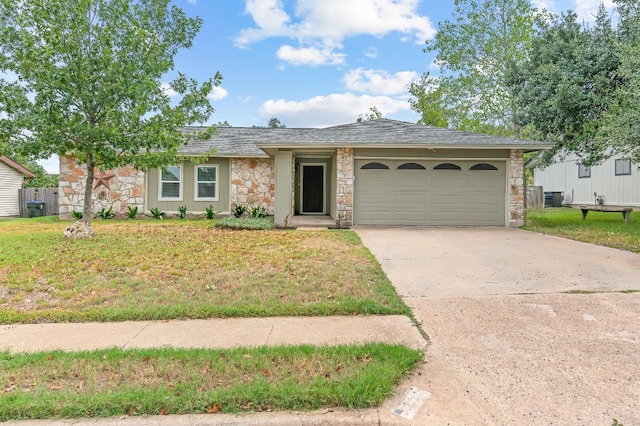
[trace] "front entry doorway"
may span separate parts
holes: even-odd
[[[325,164],[301,164],[301,186],[302,190],[300,195],[301,201],[301,214],[326,214],[325,199],[325,178],[326,180]]]

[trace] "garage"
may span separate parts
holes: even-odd
[[[506,161],[495,160],[403,159],[355,159],[354,225],[413,225],[452,226],[505,226],[506,218]]]

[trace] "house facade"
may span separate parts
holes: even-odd
[[[329,216],[343,225],[411,225],[522,226],[525,214],[523,152],[547,148],[543,143],[476,134],[385,119],[317,129],[219,127],[211,140],[193,142],[182,149],[182,156],[200,155],[215,148],[215,155],[196,165],[188,161],[144,173],[127,168],[99,172],[102,178],[94,185],[94,211],[110,207],[117,213],[125,214],[128,206],[138,206],[142,212],[155,208],[174,214],[183,205],[191,213],[202,213],[208,205],[225,214],[239,204],[251,207],[265,207],[277,225],[288,226],[295,215],[316,215]],[[60,193],[60,216],[67,219],[73,210],[81,211],[84,191],[82,174],[87,172],[70,157],[61,158]]]
[[[563,192],[563,204],[570,206],[590,205],[597,204],[640,208],[640,182],[639,165],[619,156],[614,156],[606,160],[601,164],[589,167],[582,165],[579,158],[573,154],[544,168],[537,167],[534,171],[534,185],[542,187],[544,192]]]
[[[0,217],[4,217],[19,216],[20,212],[19,207],[19,190],[23,188],[25,179],[34,178],[35,174],[18,163],[5,156],[0,156]]]

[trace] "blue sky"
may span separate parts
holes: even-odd
[[[451,17],[455,0],[173,0],[173,4],[182,8],[188,15],[202,17],[203,25],[191,49],[179,53],[176,59],[176,69],[202,82],[219,71],[223,77],[222,85],[209,95],[216,110],[208,124],[227,121],[234,127],[265,125],[271,117],[277,117],[286,127],[323,127],[353,122],[374,106],[387,118],[416,122],[418,117],[409,107],[407,86],[426,71],[435,71],[433,57],[422,52],[424,42],[435,35],[439,22]],[[573,9],[585,20],[591,20],[601,0],[531,0],[533,6],[557,12]],[[57,159],[41,162],[48,170],[57,173]],[[611,6],[612,0],[606,0],[605,5]]]

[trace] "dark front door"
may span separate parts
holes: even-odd
[[[324,214],[324,165],[302,165],[302,213],[313,213]]]

